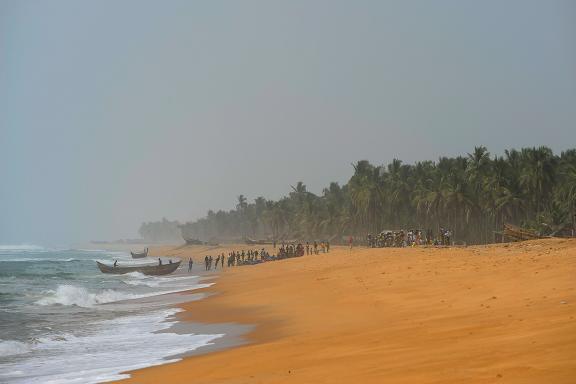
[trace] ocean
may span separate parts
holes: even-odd
[[[96,260],[110,264],[117,260],[119,264],[154,263],[154,260],[133,260],[129,253],[100,250],[51,249],[35,246],[0,246],[0,383],[44,383],[57,384],[80,383],[84,384],[110,381],[129,377],[121,372],[177,361],[179,356],[212,343],[223,334],[200,334],[176,332],[172,329],[177,323],[175,316],[179,309],[174,307],[175,295],[164,294],[204,287],[198,276],[182,274],[163,277],[155,277],[134,273],[123,275],[104,275],[96,267]]]

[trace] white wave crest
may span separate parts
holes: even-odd
[[[86,308],[93,307],[94,305],[138,298],[142,296],[123,293],[112,290],[104,290],[98,293],[90,293],[86,288],[69,285],[61,285],[54,291],[49,291],[49,296],[43,298],[37,301],[36,303],[43,306],[50,305],[58,305],[71,306],[73,305]]]
[[[138,279],[144,279],[148,278],[148,276],[143,274],[144,273],[138,272],[130,272],[123,275],[124,276],[125,276]]]
[[[130,300],[180,292],[209,287],[214,283],[207,284],[196,284],[192,286],[178,287],[172,287],[172,289],[164,290],[137,295],[133,294],[124,293],[112,290],[104,290],[97,293],[91,293],[86,288],[69,285],[60,285],[55,291],[51,290],[47,292],[48,296],[36,301],[36,304],[43,306],[55,305],[74,306],[90,308],[100,304],[112,303],[125,300]]]
[[[25,244],[21,244],[19,245],[0,245],[0,250],[25,250],[23,251],[30,250],[42,250],[46,249],[40,246]]]
[[[83,261],[100,261],[97,259],[86,259],[82,260],[74,258],[63,259],[55,258],[34,258],[22,257],[18,257],[16,258],[4,259],[0,259],[0,261],[5,262],[32,262],[30,261],[39,262],[62,262]]]
[[[7,356],[18,355],[27,353],[31,351],[30,345],[18,341],[10,340],[0,340],[0,357]]]
[[[153,288],[159,287],[163,281],[163,279],[158,277],[150,276],[145,275],[139,272],[130,272],[122,276],[128,279],[123,279],[124,283],[135,286],[145,286]]]
[[[128,280],[124,282],[129,285],[136,286],[143,286],[153,288],[159,287],[161,282],[152,280],[148,281],[144,280]]]

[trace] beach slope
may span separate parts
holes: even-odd
[[[236,322],[256,325],[255,330],[247,336],[251,343],[227,350],[186,358],[180,362],[136,371],[124,383],[465,383],[576,383],[576,240],[552,239],[509,244],[461,248],[359,249],[335,248],[331,253],[224,270],[213,289],[216,294],[204,300],[186,304],[183,319],[204,322]],[[179,252],[179,256],[194,255],[193,247]]]

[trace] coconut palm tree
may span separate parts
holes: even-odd
[[[221,235],[233,237],[260,234],[277,238],[313,238],[356,233],[376,232],[393,227],[402,228],[415,227],[436,229],[441,226],[453,228],[461,240],[469,242],[485,242],[491,240],[491,231],[500,230],[505,222],[551,230],[552,226],[557,227],[575,220],[576,202],[576,150],[569,150],[556,157],[548,147],[506,150],[503,157],[491,157],[487,149],[480,145],[465,157],[440,157],[437,162],[427,161],[409,165],[395,159],[386,165],[376,166],[365,160],[353,164],[354,173],[346,184],[331,183],[319,196],[309,192],[303,182],[298,182],[286,196],[276,201],[266,201],[262,196],[249,203],[244,195],[238,196],[236,208],[230,211],[210,211],[206,217],[180,226],[182,233],[191,233],[198,237]],[[155,227],[148,222],[142,229],[143,234]]]

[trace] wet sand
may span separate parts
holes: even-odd
[[[511,244],[461,248],[353,249],[338,247],[329,253],[224,270],[206,292],[214,293],[205,299],[180,305],[187,311],[179,314],[184,321],[256,325],[247,335],[248,344],[186,358],[180,362],[131,372],[132,378],[121,383],[384,383],[576,383],[576,240],[555,239]],[[203,255],[227,252],[229,248],[195,247],[163,247],[151,249],[153,255],[195,257],[198,269]]]

